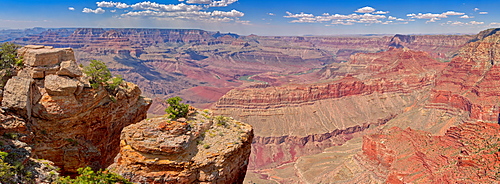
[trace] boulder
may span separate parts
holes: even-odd
[[[54,75],[50,75],[45,77],[45,88],[47,92],[49,95],[58,96],[66,96],[73,95],[76,91],[78,88],[80,82],[78,80],[69,78],[70,77]]]
[[[70,48],[57,48],[38,46],[30,46],[19,49],[18,54],[24,58],[24,64],[35,67],[36,66],[47,66],[59,64],[62,61],[71,60],[75,60],[73,50]]]
[[[77,77],[82,76],[82,71],[81,69],[75,61],[71,60],[69,61],[65,61],[61,62],[60,66],[60,70],[55,74],[62,76]]]
[[[21,115],[27,117],[31,117],[31,111],[32,99],[34,91],[34,80],[30,78],[23,78],[15,76],[9,80],[6,84],[4,91],[2,102],[2,106],[3,106],[16,111]]]

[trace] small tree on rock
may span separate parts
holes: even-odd
[[[167,103],[169,104],[169,107],[165,109],[166,113],[170,114],[168,117],[172,119],[175,119],[183,117],[187,117],[188,112],[189,110],[189,106],[188,104],[180,103],[183,99],[179,97],[175,96],[177,97],[174,97],[167,99]]]
[[[100,84],[105,84],[106,89],[110,92],[113,93],[118,86],[123,82],[123,78],[120,76],[114,76],[114,78],[104,62],[97,60],[91,60],[89,65],[83,67],[83,71],[90,79],[91,86],[94,88],[98,88]]]
[[[97,89],[99,85],[108,81],[112,76],[110,70],[109,70],[104,62],[97,60],[91,60],[89,65],[84,67],[83,71],[90,79],[91,86]]]

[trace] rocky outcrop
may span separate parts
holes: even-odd
[[[473,42],[468,43],[450,63],[441,76],[436,82],[436,87],[433,91],[432,98],[432,102],[436,104],[444,104],[467,111],[471,113],[470,117],[474,119],[492,122],[498,122],[500,112],[498,104],[500,103],[498,96],[500,95],[500,84],[498,83],[500,71],[500,63],[498,63],[500,56],[500,49],[497,42],[500,37],[500,33],[497,33],[498,29],[492,29],[481,32]]]
[[[0,110],[0,136],[0,151],[7,153],[7,156],[3,155],[1,159],[2,167],[2,174],[0,177],[2,183],[52,183],[59,175],[57,169],[54,165],[54,163],[48,160],[38,159],[33,158],[32,155],[34,139],[34,134],[30,130],[29,124],[25,121],[24,117],[19,116],[17,112],[11,112]],[[7,163],[12,166],[17,166],[14,170],[4,168],[4,163]],[[15,175],[10,175],[15,172]]]
[[[102,168],[111,164],[119,149],[119,136],[123,127],[144,119],[151,103],[149,99],[141,97],[141,92],[137,86],[131,83],[123,82],[112,94],[102,86],[97,89],[91,88],[87,78],[82,74],[81,70],[75,62],[72,49],[56,49],[51,47],[30,45],[19,49],[19,55],[24,58],[25,66],[17,75],[8,81],[5,87],[2,105],[9,111],[16,112],[24,117],[29,131],[33,133],[33,149],[31,153],[34,158],[43,158],[54,162],[56,166],[60,167],[63,173],[75,173],[77,168],[88,166],[95,168]]]
[[[500,125],[487,123],[477,122],[479,123],[466,123],[450,129],[444,136],[432,136],[427,132],[395,127],[388,130],[383,133],[367,136],[363,138],[362,153],[357,157],[360,163],[365,163],[365,167],[378,169],[365,169],[374,173],[369,175],[357,175],[360,176],[373,176],[368,180],[378,179],[379,182],[390,183],[496,183],[500,178],[498,171],[500,167],[500,153],[498,149]]]
[[[250,125],[236,121],[230,118],[220,116],[214,117],[207,111],[196,111],[190,111],[188,118],[182,118],[176,121],[163,117],[144,120],[136,124],[131,125],[123,129],[121,136],[120,154],[115,159],[115,163],[109,168],[134,182],[143,183],[242,183],[247,169],[253,135],[253,130]]]

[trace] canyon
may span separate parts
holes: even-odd
[[[75,59],[84,64],[93,59],[103,60],[113,72],[136,84],[153,102],[148,112],[151,117],[164,113],[165,99],[172,96],[180,96],[197,108],[211,108],[214,116],[223,115],[252,125],[254,134],[249,162],[244,182],[263,183],[395,183],[490,182],[498,180],[498,165],[498,123],[499,115],[498,98],[500,87],[496,82],[498,78],[498,29],[488,29],[476,35],[313,36],[244,36],[197,30],[75,28],[38,30],[10,38],[14,42],[25,45],[34,43],[75,49]],[[128,141],[121,141],[122,164],[132,164],[132,160],[139,160],[139,164],[160,163],[154,167],[174,167],[186,173],[207,173],[185,169],[180,162],[136,148]],[[134,179],[148,181],[165,173],[139,176],[131,173],[157,172],[152,168],[137,170],[127,166],[120,172]],[[208,174],[196,174],[185,181],[213,181]],[[160,123],[164,120],[151,119],[144,121]],[[182,122],[177,122],[176,126],[187,126]]]

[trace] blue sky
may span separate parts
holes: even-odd
[[[246,35],[250,34],[265,35],[328,35],[351,34],[437,34],[476,33],[482,30],[493,27],[500,27],[500,13],[497,9],[500,5],[500,1],[492,0],[464,0],[460,1],[438,0],[422,0],[418,1],[388,0],[353,1],[349,0],[151,0],[147,1],[126,0],[108,1],[68,0],[0,0],[0,29],[43,27],[48,28],[69,27],[150,28],[193,28],[214,31],[231,32]]]

